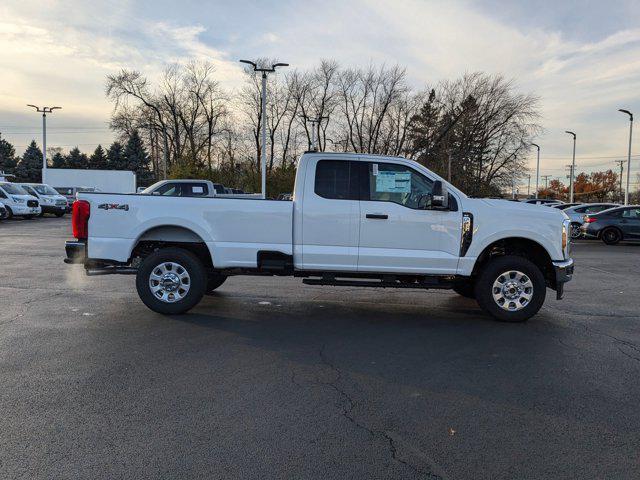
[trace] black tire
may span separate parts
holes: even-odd
[[[614,245],[618,243],[622,240],[622,233],[617,228],[613,227],[609,227],[604,229],[601,234],[601,238],[604,243],[608,245]]]
[[[43,217],[45,215],[44,211],[41,211],[39,215],[38,213],[38,217]]]
[[[476,298],[481,308],[499,321],[510,322],[524,322],[537,313],[543,305],[546,295],[546,284],[544,276],[540,269],[528,259],[518,256],[509,255],[494,258],[485,264],[476,282],[475,288]],[[520,272],[530,280],[532,287],[531,298],[524,306],[514,305],[518,309],[510,311],[500,306],[494,298],[494,284],[501,276],[511,271]],[[513,305],[518,302],[508,302]]]
[[[65,214],[65,212],[58,212],[54,214],[56,215],[55,216],[59,218],[63,217]]]
[[[199,303],[205,292],[207,275],[201,261],[193,254],[186,250],[172,247],[155,251],[144,259],[138,270],[136,280],[136,287],[140,298],[146,306],[157,313],[166,314],[178,314],[185,313]],[[188,288],[183,298],[170,303],[161,299],[151,291],[151,273],[159,267],[173,262],[184,269],[188,275],[189,282],[183,285]]]
[[[6,208],[6,212],[5,217],[7,219],[12,219],[13,217],[13,213],[10,207],[9,208],[8,206],[4,208]]]
[[[570,235],[572,240],[578,239],[582,237],[581,224],[577,223],[572,223],[570,227]]]
[[[211,273],[208,277],[205,292],[207,294],[211,294],[225,282],[227,278],[227,276],[215,273]]]
[[[470,280],[465,280],[463,281],[457,281],[453,287],[453,291],[462,296],[468,298],[475,299],[475,283]]]

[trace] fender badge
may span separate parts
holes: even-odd
[[[114,209],[128,211],[129,209],[129,205],[127,204],[111,204],[103,203],[105,204],[100,204],[98,207],[99,209],[110,210]]]

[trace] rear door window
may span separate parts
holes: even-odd
[[[314,190],[316,194],[324,198],[331,199],[346,200],[353,199],[350,190],[350,162],[342,160],[320,160],[316,166],[315,185]]]

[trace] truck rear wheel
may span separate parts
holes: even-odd
[[[495,258],[485,265],[477,280],[475,290],[477,300],[481,308],[498,320],[508,322],[522,322],[527,320],[538,312],[543,305],[546,295],[546,282],[540,269],[528,259],[522,257],[509,255]]]
[[[153,311],[164,314],[178,314],[185,313],[199,303],[203,296],[205,291],[207,276],[201,261],[189,251],[178,248],[165,248],[152,253],[144,259],[137,272],[136,285],[139,296],[145,305]]]

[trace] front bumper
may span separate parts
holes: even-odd
[[[18,204],[20,205],[13,205],[10,207],[12,211],[14,216],[33,215],[39,215],[41,212],[41,206],[35,207],[30,207],[26,205]]]
[[[43,213],[49,213],[54,214],[63,213],[67,213],[67,208],[68,207],[64,206],[46,205],[42,204],[41,207]]]
[[[567,260],[561,261],[556,261],[552,262],[555,271],[557,299],[561,299],[563,295],[564,284],[571,281],[574,271],[574,261],[571,257]]]
[[[85,240],[70,240],[65,242],[66,257],[64,260],[65,263],[70,264],[84,264],[87,257],[87,245]]]

